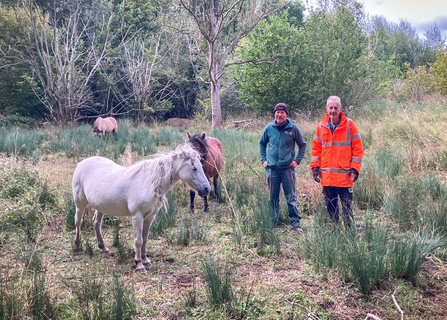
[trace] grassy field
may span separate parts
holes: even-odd
[[[368,312],[382,319],[401,319],[400,307],[407,319],[445,319],[447,312],[447,252],[446,248],[447,222],[447,101],[427,101],[422,104],[403,105],[387,102],[377,102],[361,109],[354,108],[349,115],[358,125],[365,149],[362,171],[355,187],[355,230],[349,232],[328,222],[321,194],[321,186],[313,181],[309,168],[312,138],[319,119],[310,119],[298,114],[291,115],[303,132],[309,147],[303,162],[297,169],[297,193],[304,235],[296,235],[288,224],[284,198],[281,194],[281,225],[274,228],[270,216],[264,170],[260,164],[258,142],[264,126],[273,118],[258,119],[245,130],[236,130],[229,119],[223,124],[226,128],[210,132],[208,123],[196,121],[188,127],[174,128],[156,124],[137,128],[128,121],[119,121],[117,136],[102,140],[94,137],[91,127],[83,125],[76,128],[49,127],[40,129],[0,128],[0,319],[318,319],[366,319]],[[189,216],[189,189],[181,182],[167,195],[169,202],[166,210],[161,210],[152,226],[147,253],[152,262],[146,274],[135,273],[133,257],[133,233],[130,219],[104,218],[103,234],[111,254],[104,254],[98,249],[92,223],[93,210],[88,208],[83,227],[82,253],[74,249],[74,207],[71,194],[71,178],[77,162],[91,155],[102,155],[120,163],[125,150],[130,150],[134,161],[148,157],[155,152],[171,150],[186,140],[187,132],[211,135],[220,139],[224,147],[225,166],[219,184],[222,196],[220,205],[210,200],[210,213],[203,213],[203,201],[196,196],[196,214]]]

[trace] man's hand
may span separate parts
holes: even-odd
[[[354,169],[352,168],[348,170],[348,174],[353,174],[354,178],[353,177],[353,182],[354,182],[358,179],[359,173]]]
[[[290,166],[293,167],[294,170],[296,168],[298,164],[297,161],[294,160],[294,162],[293,160]]]
[[[267,161],[264,161],[263,164],[264,168],[266,168],[268,164]]]
[[[314,180],[319,183],[320,183],[321,179],[321,174],[320,167],[316,167],[312,168]]]

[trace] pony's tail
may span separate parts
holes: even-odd
[[[132,155],[131,152],[131,148],[130,144],[128,144],[124,152],[120,157],[121,162],[124,167],[128,167],[132,165],[133,163]]]

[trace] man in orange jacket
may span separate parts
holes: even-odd
[[[323,193],[327,210],[332,221],[339,223],[339,215],[338,198],[340,198],[343,211],[343,220],[346,228],[350,228],[352,224],[353,216],[352,204],[354,183],[357,179],[360,172],[363,155],[363,147],[361,138],[356,125],[352,120],[346,117],[342,111],[341,102],[339,96],[330,96],[327,101],[326,110],[326,114],[322,120],[318,125],[313,140],[310,166],[314,176],[314,180],[321,183],[323,187]]]

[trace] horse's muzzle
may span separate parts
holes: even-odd
[[[203,186],[202,186],[198,188],[198,192],[199,196],[203,197],[208,195],[210,191],[210,185],[208,184]]]

